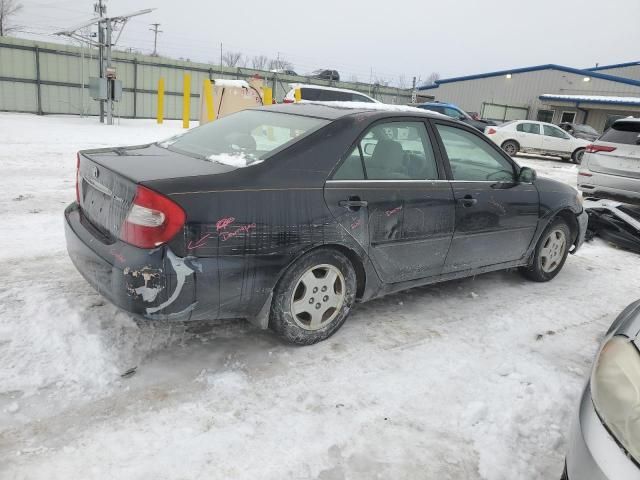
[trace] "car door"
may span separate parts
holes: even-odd
[[[539,198],[537,189],[533,184],[521,183],[516,180],[520,168],[488,140],[475,131],[439,121],[434,121],[440,147],[444,156],[456,203],[456,226],[443,273],[462,271],[519,260],[523,258],[532,240],[538,223],[539,211]]]
[[[573,144],[569,135],[561,129],[553,125],[547,124],[543,124],[543,139],[542,150],[543,150],[549,153],[554,153],[564,155],[570,155],[573,151]]]
[[[436,275],[441,273],[454,230],[455,208],[451,186],[445,179],[444,167],[433,148],[433,138],[423,121],[412,119],[395,119],[376,122],[367,128],[355,143],[325,185],[325,199],[331,211],[344,230],[358,242],[368,253],[378,274],[383,282],[392,283]]]
[[[542,149],[543,137],[541,134],[540,124],[531,122],[519,122],[516,126],[516,132],[515,137],[522,149],[538,151]]]

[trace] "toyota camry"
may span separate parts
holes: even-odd
[[[77,199],[64,210],[68,252],[77,269],[94,288],[120,308],[147,319],[197,320],[244,317],[262,328],[269,328],[293,343],[310,344],[325,339],[338,330],[356,303],[411,287],[515,267],[533,281],[551,281],[562,268],[569,252],[574,252],[582,243],[588,219],[575,189],[552,180],[537,178],[534,170],[519,165],[480,132],[458,121],[421,109],[370,104],[320,104],[306,103],[268,106],[241,111],[162,142],[138,146],[80,151],[77,157]]]

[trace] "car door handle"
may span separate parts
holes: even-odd
[[[339,203],[340,206],[349,209],[357,209],[363,207],[367,207],[368,203],[367,201],[361,200],[357,197],[353,197],[348,200],[341,200]]]
[[[470,195],[466,195],[461,199],[457,199],[457,203],[461,205],[465,208],[468,208],[473,206],[477,204],[478,200],[474,198]]]

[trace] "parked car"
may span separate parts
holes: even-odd
[[[421,108],[436,112],[461,121],[468,124],[484,133],[486,127],[496,125],[494,122],[473,117],[455,105],[454,104],[437,102],[426,102],[415,106]]]
[[[415,108],[377,104],[348,108],[318,104],[300,103],[248,109],[198,127],[168,141],[138,146],[87,150],[78,152],[76,200],[65,209],[67,249],[72,260],[85,279],[114,304],[146,319],[206,320],[220,318],[246,318],[263,328],[269,327],[292,343],[311,344],[329,337],[342,325],[355,303],[411,287],[515,267],[533,281],[549,281],[559,273],[568,255],[582,244],[587,221],[580,196],[571,186],[537,177],[531,168],[521,167],[477,130],[440,115]]]
[[[640,383],[640,358],[638,333],[640,329],[640,301],[636,301],[623,310],[610,327],[598,353],[589,379],[583,391],[576,417],[573,423],[563,480],[597,480],[640,479],[640,417],[638,410]]]
[[[291,89],[288,91],[283,100],[284,103],[291,103],[295,102],[295,90],[300,87],[301,93],[301,99],[304,101],[320,101],[324,102],[331,101],[340,101],[374,103],[381,103],[365,94],[352,90],[339,88],[314,85],[296,84],[290,84]]]
[[[571,136],[558,127],[550,123],[527,120],[509,121],[501,125],[487,128],[485,134],[511,156],[515,156],[519,152],[558,156],[566,161],[571,160],[575,163],[580,164],[586,147],[590,143],[583,139],[579,139]]]
[[[338,71],[329,69],[318,69],[306,75],[311,78],[321,79],[325,80],[338,81],[340,80],[340,76]]]
[[[294,70],[290,69],[273,69],[269,72],[277,73],[285,75],[296,76],[298,75]]]
[[[557,125],[562,129],[574,137],[592,141],[596,140],[600,135],[594,128],[589,125],[585,124],[579,124],[564,122]]]
[[[578,188],[587,196],[614,199],[635,203],[640,202],[640,118],[624,118],[616,121],[597,141],[587,146],[583,161],[578,172]]]

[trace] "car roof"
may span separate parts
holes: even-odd
[[[289,83],[290,89],[300,88],[313,89],[336,91],[342,92],[353,93],[365,96],[371,98],[366,94],[354,90],[342,88],[311,84],[293,83]]]
[[[343,117],[356,114],[376,116],[381,117],[390,116],[412,116],[445,119],[450,120],[450,118],[444,115],[424,109],[402,105],[394,105],[378,103],[358,102],[312,102],[308,101],[299,103],[279,104],[270,105],[254,108],[260,110],[321,118],[329,120],[334,120]]]
[[[640,123],[640,118],[636,117],[624,117],[626,118],[621,118],[614,121],[612,125],[618,123],[618,122],[622,123],[625,122]]]

